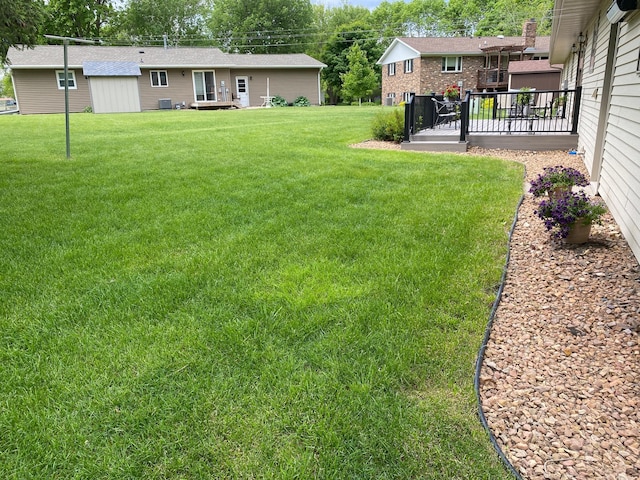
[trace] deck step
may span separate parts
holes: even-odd
[[[468,147],[468,141],[463,142],[459,141],[433,141],[418,141],[404,142],[400,145],[402,150],[419,151],[442,152],[457,152],[459,153],[466,152]]]
[[[419,134],[410,135],[410,142],[422,142],[429,141],[444,142],[448,142],[457,141],[460,137],[459,131],[452,134],[425,134],[417,133]]]

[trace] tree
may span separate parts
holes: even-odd
[[[190,43],[183,38],[204,35],[207,28],[206,23],[210,10],[210,6],[207,0],[164,0],[160,2],[153,0],[128,0],[126,7],[119,15],[117,30],[131,37],[153,37],[159,39],[165,34],[169,36],[172,43]]]
[[[553,0],[496,0],[478,23],[477,30],[477,34],[491,36],[501,34],[507,36],[516,36],[521,35],[523,24],[528,20],[532,18],[538,20],[537,35],[549,35],[551,28],[551,22],[553,7]]]
[[[347,55],[349,66],[348,71],[340,76],[343,82],[342,87],[342,92],[344,97],[352,100],[357,98],[360,103],[362,98],[371,95],[378,84],[378,78],[374,70],[370,66],[366,56],[357,43],[351,46]]]
[[[218,39],[221,47],[226,50],[241,53],[296,53],[303,52],[311,30],[313,17],[313,11],[310,0],[214,0],[214,6],[210,24],[210,28],[214,37]]]
[[[408,29],[406,23],[408,18],[407,5],[403,2],[393,1],[395,2],[383,1],[372,11],[372,22],[380,33],[383,39],[391,39],[397,36],[406,36]]]
[[[364,7],[354,6],[345,3],[337,7],[327,7],[323,5],[313,5],[313,40],[307,43],[306,53],[316,58],[320,58],[323,46],[340,27],[357,22],[370,23],[371,15],[370,10]]]
[[[322,71],[324,86],[329,96],[329,103],[336,103],[341,96],[342,81],[341,74],[348,72],[349,64],[347,56],[350,47],[357,43],[366,56],[367,60],[379,77],[379,67],[375,64],[382,54],[384,49],[378,35],[374,33],[372,26],[361,22],[342,26],[329,40],[324,47],[321,60],[328,66]]]
[[[3,97],[15,98],[15,95],[11,75],[7,71],[3,71],[4,75],[0,78],[0,96]]]
[[[39,43],[40,38],[39,31],[39,26],[42,20],[44,5],[40,0],[0,0],[0,64],[7,64],[7,51],[11,46],[21,47],[25,46],[29,47]]]
[[[103,27],[108,21],[113,12],[112,0],[49,0],[45,7],[45,20],[43,25],[44,33],[79,38],[96,38],[100,37]]]
[[[385,38],[392,38],[398,36],[437,36],[443,34],[444,28],[441,24],[446,7],[446,0],[413,0],[408,3],[383,1],[372,13],[374,23]]]

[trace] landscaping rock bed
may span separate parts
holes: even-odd
[[[480,389],[483,411],[499,445],[516,470],[526,479],[597,479],[628,480],[640,478],[640,268],[612,215],[605,214],[603,225],[593,225],[590,243],[571,247],[554,241],[534,213],[539,200],[527,193],[520,208],[510,247],[510,259],[502,298],[495,317],[480,376]],[[547,166],[561,165],[571,167],[587,174],[582,157],[564,152],[531,152],[471,149],[469,154],[489,155],[525,163],[528,182]],[[360,144],[369,148],[377,148],[372,144]]]

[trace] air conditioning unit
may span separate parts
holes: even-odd
[[[627,13],[633,10],[638,9],[638,0],[614,0],[610,7],[608,8],[607,13],[607,18],[610,23],[617,23],[623,20]]]
[[[171,99],[159,99],[159,109],[167,109],[171,110],[172,108],[172,104]]]

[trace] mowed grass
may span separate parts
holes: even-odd
[[[370,138],[370,122],[379,109],[321,107],[208,112],[178,111],[112,115],[71,115],[71,161],[65,158],[64,116],[0,116],[0,244],[0,479],[252,479],[508,479],[477,418],[473,384],[474,364],[505,259],[508,231],[521,190],[522,167],[495,159],[348,148],[349,144]]]

